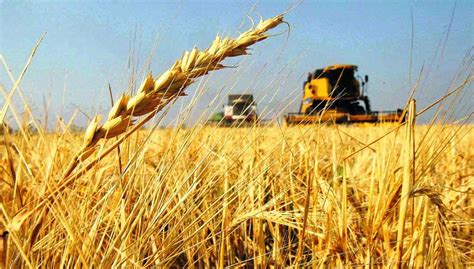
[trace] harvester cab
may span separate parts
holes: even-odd
[[[299,111],[296,113],[291,113],[285,116],[286,123],[292,124],[328,122],[341,123],[374,122],[392,122],[399,121],[402,113],[402,110],[392,111],[372,111],[369,99],[367,95],[368,79],[367,75],[363,78],[357,72],[357,66],[345,64],[338,64],[319,69],[309,74],[307,79],[303,85],[303,96]]]

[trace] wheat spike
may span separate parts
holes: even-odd
[[[177,60],[173,66],[161,75],[155,78],[150,73],[142,83],[136,95],[132,96],[124,94],[120,98],[115,104],[110,111],[107,119],[103,124],[99,124],[100,120],[98,116],[93,119],[89,125],[85,134],[83,147],[74,159],[65,174],[66,177],[72,172],[77,165],[78,161],[83,161],[95,151],[97,143],[101,139],[107,139],[118,136],[126,132],[129,128],[135,124],[134,120],[138,117],[152,113],[156,113],[173,100],[178,97],[184,95],[185,88],[194,82],[196,78],[206,75],[211,71],[222,69],[224,67],[221,63],[225,58],[246,55],[248,47],[269,37],[267,31],[279,25],[283,20],[283,16],[281,15],[269,19],[261,21],[256,27],[241,34],[236,39],[231,39],[227,37],[222,38],[218,35],[207,49],[200,51],[195,47],[190,51],[185,51],[181,59]]]

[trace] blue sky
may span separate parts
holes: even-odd
[[[427,73],[417,98],[421,107],[441,96],[451,82],[465,56],[474,44],[474,1],[395,1],[305,1],[300,3],[286,15],[291,31],[284,25],[274,31],[275,36],[256,46],[251,55],[243,59],[227,61],[230,65],[239,64],[242,69],[230,69],[213,75],[202,86],[203,93],[191,114],[190,120],[195,121],[206,107],[219,110],[227,92],[253,92],[257,97],[261,111],[270,117],[286,111],[294,111],[298,108],[302,83],[309,71],[334,63],[357,63],[360,72],[370,76],[369,94],[374,109],[395,109],[404,105],[411,87],[416,81],[422,65]],[[165,71],[186,49],[207,47],[217,33],[234,35],[249,26],[248,14],[255,19],[277,15],[292,5],[293,1],[113,1],[90,2],[54,1],[0,1],[0,52],[5,58],[15,76],[19,75],[33,46],[43,32],[47,33],[21,85],[23,91],[33,103],[34,112],[41,116],[43,112],[43,95],[52,99],[50,109],[53,116],[61,114],[67,119],[76,107],[88,114],[105,112],[110,105],[106,84],[111,83],[115,97],[126,90],[133,72],[127,63],[132,62],[137,71],[145,71],[147,57],[156,46],[156,52],[150,66],[155,75]],[[191,97],[182,98],[172,109],[174,116],[189,104]],[[0,81],[8,91],[12,85],[2,67],[0,71]],[[412,73],[410,81],[410,59],[412,27],[412,11],[414,28]],[[465,98],[463,104],[472,112],[472,98]],[[87,119],[79,115],[76,123],[81,124]],[[217,103],[209,103],[216,95],[220,96]],[[449,32],[445,48],[442,49],[448,28]],[[194,94],[197,86],[188,89],[190,95]],[[472,86],[467,92],[467,97],[472,96]],[[140,79],[144,73],[137,72]]]

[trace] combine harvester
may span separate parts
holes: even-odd
[[[357,66],[353,65],[331,65],[322,69],[318,69],[313,73],[309,73],[308,78],[303,87],[304,88],[303,97],[299,112],[295,113],[290,113],[284,116],[287,125],[319,123],[343,123],[347,124],[354,123],[368,123],[399,122],[403,120],[402,114],[404,110],[400,109],[393,111],[372,111],[370,107],[370,102],[367,93],[368,76],[366,75],[364,79],[356,74],[357,70]]]
[[[259,123],[259,120],[257,114],[257,108],[252,94],[228,94],[228,103],[224,107],[224,113],[220,112],[213,114],[211,118],[208,121],[208,125],[227,126],[225,127],[234,126],[242,127],[247,126],[252,126]]]

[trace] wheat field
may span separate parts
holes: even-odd
[[[404,129],[391,126],[368,127],[364,126],[330,126],[231,128],[198,127],[190,129],[170,129],[137,132],[121,149],[121,155],[110,154],[97,165],[51,199],[47,206],[35,211],[17,231],[10,231],[7,245],[3,237],[2,263],[17,266],[29,266],[138,267],[252,267],[259,268],[289,266],[339,267],[350,266],[395,266],[400,201],[407,197],[408,207],[402,247],[402,260],[405,265],[431,267],[462,267],[468,263],[472,265],[474,160],[474,136],[470,125],[415,127],[415,177],[408,197],[401,196],[407,166],[413,163],[406,158],[406,138]],[[9,152],[2,148],[1,179],[2,229],[6,229],[12,213],[23,207],[33,210],[46,193],[60,184],[55,176],[63,171],[68,162],[81,145],[81,137],[67,132],[63,134],[33,135],[11,138]],[[392,132],[376,143],[369,144],[390,131]]]
[[[208,49],[187,51],[173,66],[157,77],[147,74],[137,92],[127,92],[117,99],[103,121],[99,115],[91,119],[85,132],[74,132],[70,123],[59,118],[54,130],[43,129],[33,120],[34,129],[26,128],[9,99],[19,85],[26,67],[10,93],[4,92],[6,102],[0,115],[2,123],[9,108],[20,129],[12,133],[4,126],[0,139],[0,268],[7,268],[253,268],[313,267],[317,268],[376,267],[399,268],[411,267],[440,268],[462,268],[474,265],[473,243],[474,139],[472,113],[462,120],[451,124],[449,95],[458,95],[471,84],[472,74],[459,86],[426,108],[416,110],[415,101],[408,97],[407,122],[375,125],[334,125],[282,126],[276,121],[264,126],[221,128],[198,124],[189,128],[155,128],[149,122],[181,96],[196,79],[225,67],[222,63],[226,58],[246,55],[249,47],[270,37],[268,31],[283,23],[283,15],[260,22],[234,39],[217,36]],[[437,108],[436,119],[427,125],[416,124],[417,116],[428,110]],[[28,104],[24,102],[25,110],[34,118]],[[39,41],[28,62],[34,57]]]

